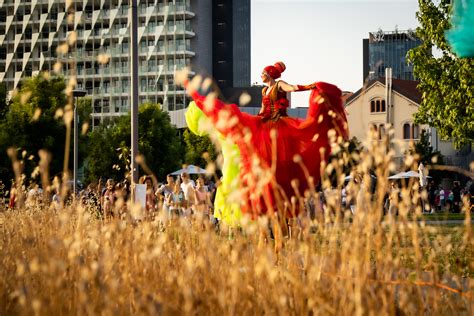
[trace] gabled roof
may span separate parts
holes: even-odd
[[[422,96],[421,92],[417,89],[418,81],[406,80],[392,78],[392,89],[402,95],[411,100],[417,104],[421,103]],[[346,101],[346,106],[358,97],[358,96],[371,88],[374,84],[379,83],[385,86],[385,78],[383,77],[370,81],[360,89],[349,97],[348,97]]]

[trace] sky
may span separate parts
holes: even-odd
[[[362,39],[368,37],[368,33],[380,29],[387,31],[414,29],[419,25],[415,15],[419,5],[417,0],[301,0],[251,0],[251,83],[261,83],[260,75],[264,66],[283,60],[287,68],[281,78],[291,84],[306,84],[318,81],[324,81],[335,84],[342,90],[355,92],[362,87],[363,81]],[[292,93],[292,107],[307,106],[308,92]]]

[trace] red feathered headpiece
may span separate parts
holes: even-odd
[[[266,66],[264,69],[264,70],[268,75],[274,79],[278,79],[281,75],[281,73],[285,71],[286,67],[284,63],[280,61],[278,63],[277,61],[274,65]]]

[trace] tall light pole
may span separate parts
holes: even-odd
[[[86,95],[86,91],[82,90],[73,90],[73,97],[75,98],[75,102],[73,114],[74,136],[74,140],[73,144],[74,148],[73,153],[74,157],[73,158],[73,195],[74,199],[75,199],[77,192],[77,181],[78,159],[78,116],[77,112],[78,100],[79,97],[83,97]]]
[[[130,27],[131,49],[131,159],[131,181],[133,185],[138,182],[138,166],[135,160],[138,153],[138,23],[137,0],[131,0],[131,22]]]

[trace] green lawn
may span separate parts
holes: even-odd
[[[427,221],[428,220],[437,221],[437,220],[441,221],[450,220],[464,220],[466,215],[467,214],[461,213],[437,213],[433,214],[423,214],[421,218],[422,219]],[[471,218],[472,220],[472,216],[471,214]]]

